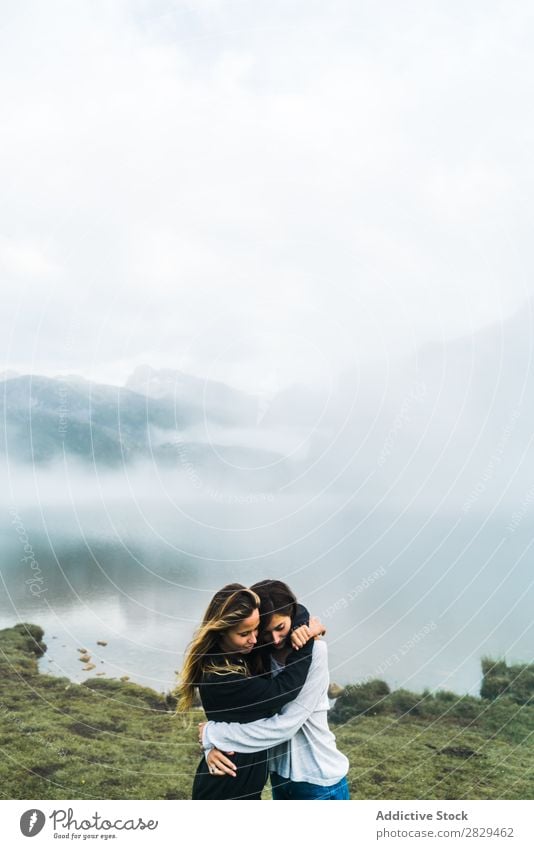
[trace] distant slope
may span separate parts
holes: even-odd
[[[99,464],[115,465],[145,458],[167,464],[184,465],[184,455],[195,458],[196,463],[201,465],[214,461],[234,464],[236,457],[240,457],[245,465],[260,466],[275,462],[279,459],[275,453],[236,446],[220,446],[194,441],[186,434],[192,427],[200,425],[206,420],[220,421],[231,414],[230,402],[232,395],[227,395],[224,408],[202,406],[200,395],[196,397],[196,404],[191,392],[184,401],[179,397],[149,397],[126,388],[97,384],[75,377],[54,379],[46,377],[25,375],[0,382],[0,413],[3,426],[1,449],[11,460],[38,464],[51,461],[64,455]]]
[[[173,369],[155,369],[148,365],[137,367],[126,381],[125,387],[148,398],[157,400],[166,399],[186,408],[199,419],[206,418],[214,422],[230,425],[240,424],[245,427],[254,424],[257,414],[258,402],[255,397],[239,391],[220,382],[198,378]]]
[[[521,502],[532,485],[530,470],[534,457],[534,302],[528,301],[514,315],[465,337],[423,345],[411,358],[387,361],[335,375],[331,387],[274,385],[256,397],[214,381],[205,380],[171,369],[137,368],[123,388],[94,384],[79,378],[16,377],[0,382],[0,404],[4,428],[3,451],[16,460],[43,463],[66,454],[86,461],[115,465],[143,458],[169,467],[202,469],[218,482],[242,479],[250,491],[289,485],[301,491],[347,490],[365,504],[382,504],[386,498],[396,510],[409,504],[426,509],[437,504],[452,511],[486,510],[503,497],[505,512]]]
[[[0,383],[0,401],[2,418],[5,423],[4,451],[13,459],[38,463],[51,460],[65,453],[86,460],[94,460],[113,464],[145,453],[149,444],[150,427],[156,425],[164,429],[176,428],[177,422],[172,404],[163,402],[155,407],[148,404],[145,398],[129,390],[81,381],[75,382],[35,376],[23,376]]]

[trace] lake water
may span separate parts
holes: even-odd
[[[509,662],[532,660],[534,640],[533,609],[532,529],[526,520],[511,532],[504,520],[462,515],[434,518],[371,513],[333,501],[317,501],[303,509],[299,502],[238,503],[162,505],[156,500],[133,504],[107,500],[105,508],[59,504],[33,509],[17,506],[12,514],[5,510],[0,539],[3,589],[0,608],[0,627],[26,621],[43,626],[48,650],[40,662],[41,671],[81,681],[102,672],[108,677],[124,676],[164,692],[172,687],[188,642],[213,592],[225,583],[236,580],[248,584],[266,576],[286,580],[312,612],[322,616],[328,630],[331,678],[341,684],[379,676],[395,687],[440,689],[479,693],[481,656],[505,657]],[[78,648],[88,649],[96,666],[90,674],[82,671]]]

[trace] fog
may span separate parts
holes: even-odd
[[[421,347],[413,357],[339,373],[328,388],[302,384],[286,390],[278,384],[267,394],[245,396],[199,380],[184,397],[184,377],[152,373],[152,383],[169,394],[161,399],[146,396],[113,396],[113,387],[88,389],[76,421],[96,421],[97,400],[101,394],[107,415],[125,429],[133,398],[138,398],[147,423],[161,403],[169,404],[170,424],[149,426],[145,452],[108,464],[89,455],[87,463],[69,453],[65,433],[75,422],[74,397],[63,396],[61,442],[58,436],[58,401],[51,390],[34,410],[49,404],[48,426],[59,447],[56,461],[21,464],[8,434],[2,459],[6,483],[0,495],[2,502],[50,516],[54,510],[69,509],[73,515],[95,511],[111,521],[115,512],[132,513],[132,533],[153,533],[179,522],[224,528],[270,527],[274,537],[284,523],[297,517],[305,524],[307,512],[326,516],[351,509],[364,516],[381,510],[432,516],[436,511],[452,520],[469,514],[483,518],[493,515],[505,526],[529,496],[531,486],[533,394],[531,360],[534,335],[531,300],[505,321],[493,324],[472,335]],[[31,413],[28,435],[33,442],[39,434],[40,421]],[[29,403],[24,394],[20,416]]]
[[[449,340],[505,318],[532,293],[531,132],[532,20],[528,3],[473,2],[470,6],[416,4],[405,10],[394,2],[278,3],[112,3],[112,7],[26,0],[6,3],[0,37],[0,70],[9,83],[2,97],[4,125],[0,171],[4,200],[0,217],[1,320],[6,328],[5,368],[48,375],[70,370],[102,382],[121,383],[138,363],[175,368],[253,391],[275,371],[283,385],[330,378],[354,363],[397,359],[433,339]]]
[[[0,453],[4,625],[24,618],[43,623],[60,646],[52,661],[70,676],[76,644],[108,629],[117,667],[143,680],[167,681],[209,594],[226,581],[283,576],[328,623],[333,674],[345,681],[381,671],[393,684],[476,689],[482,652],[522,659],[532,656],[530,552],[533,503],[533,298],[531,110],[533,20],[528,3],[412,4],[265,2],[124,2],[88,4],[26,0],[6,3],[0,37],[0,72],[10,83],[0,95],[2,109],[0,245],[2,361],[3,436]],[[388,661],[421,630],[425,637],[397,664]]]

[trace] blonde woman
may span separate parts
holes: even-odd
[[[229,584],[215,594],[187,651],[178,688],[178,711],[191,710],[196,686],[208,720],[244,723],[274,715],[297,696],[304,685],[311,663],[314,640],[310,631],[305,624],[293,642],[301,648],[290,652],[284,670],[275,678],[253,673],[251,654],[256,644],[260,619],[260,600],[256,593],[239,584]],[[192,799],[260,799],[268,774],[268,760],[265,751],[234,755],[235,775],[221,774],[215,767],[212,774],[203,756],[194,777]]]

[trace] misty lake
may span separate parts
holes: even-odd
[[[124,676],[164,692],[172,687],[188,641],[214,591],[231,580],[249,584],[265,576],[285,579],[312,612],[322,617],[328,630],[331,679],[341,684],[378,676],[394,687],[442,689],[479,693],[481,656],[504,657],[508,662],[532,660],[534,595],[530,549],[532,536],[527,519],[511,530],[504,520],[462,514],[429,518],[370,512],[332,500],[303,505],[289,498],[272,502],[205,504],[205,499],[179,506],[148,499],[135,505],[108,498],[104,507],[57,504],[38,509],[21,506],[5,510],[0,539],[3,588],[0,611],[1,628],[23,621],[42,625],[48,650],[40,662],[41,671],[81,681],[100,672],[111,678]],[[78,648],[88,649],[96,668],[89,673],[82,671]]]

